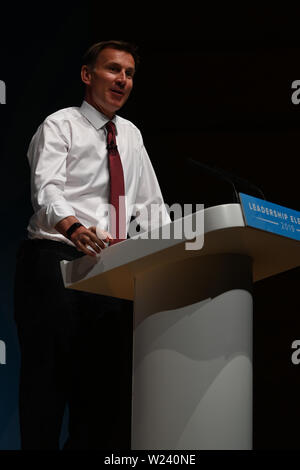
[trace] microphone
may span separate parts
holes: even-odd
[[[240,187],[246,187],[250,192],[254,192],[259,194],[264,200],[266,200],[265,196],[262,190],[257,186],[243,178],[240,177],[232,173],[216,167],[216,166],[212,167],[208,165],[198,161],[191,159],[193,158],[188,158],[188,163],[189,163],[200,168],[206,172],[211,174],[221,179],[226,181],[231,184],[234,190],[235,200],[239,203],[238,189],[241,193]]]

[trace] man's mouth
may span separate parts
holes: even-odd
[[[116,89],[111,89],[112,92],[118,94],[116,95],[123,96],[124,94],[124,92],[122,90]]]

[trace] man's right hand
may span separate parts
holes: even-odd
[[[87,228],[83,226],[79,226],[73,233],[70,238],[78,250],[81,251],[87,255],[92,256],[96,256],[97,253],[100,253],[101,249],[104,249],[106,246],[105,242],[99,238],[96,233],[96,228],[94,227]]]
[[[106,247],[105,243],[112,239],[111,235],[107,232],[98,230],[98,235],[95,226],[87,228],[83,226],[80,226],[73,232],[70,239],[74,244],[78,250],[90,256],[96,256],[100,251]],[[55,229],[60,233],[67,237],[66,231],[70,228],[72,224],[79,221],[76,217],[72,216],[68,216],[56,224]]]

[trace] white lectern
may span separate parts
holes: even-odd
[[[186,250],[186,239],[130,239],[107,248],[96,259],[86,256],[71,262],[63,261],[61,265],[65,286],[69,288],[134,300],[134,329],[132,421],[132,449],[252,449],[252,284],[256,281],[300,265],[300,243],[294,240],[253,228],[246,227],[240,204],[228,204],[204,209],[204,247],[199,250]],[[199,237],[203,228],[202,223],[197,229]]]

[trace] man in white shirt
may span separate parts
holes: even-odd
[[[20,408],[21,442],[23,449],[58,449],[65,404],[69,406],[69,439],[65,445],[66,449],[121,449],[130,447],[130,399],[131,379],[130,375],[132,312],[132,302],[65,289],[62,282],[59,263],[62,259],[72,260],[83,255],[95,256],[105,249],[105,242],[112,243],[115,235],[110,233],[111,227],[108,211],[103,210],[109,202],[109,189],[112,184],[108,162],[107,122],[114,123],[116,145],[120,157],[125,189],[125,222],[127,230],[132,216],[153,204],[161,206],[162,224],[170,220],[164,205],[161,191],[138,129],[129,121],[115,114],[124,104],[130,95],[138,59],[134,46],[120,41],[106,41],[92,46],[85,55],[81,75],[86,87],[85,98],[81,106],[62,109],[48,116],[35,133],[29,146],[28,157],[31,170],[31,191],[34,213],[28,224],[28,239],[23,242],[18,254],[15,288],[15,312],[21,351]],[[147,230],[149,221],[147,217],[138,219],[142,230]]]

